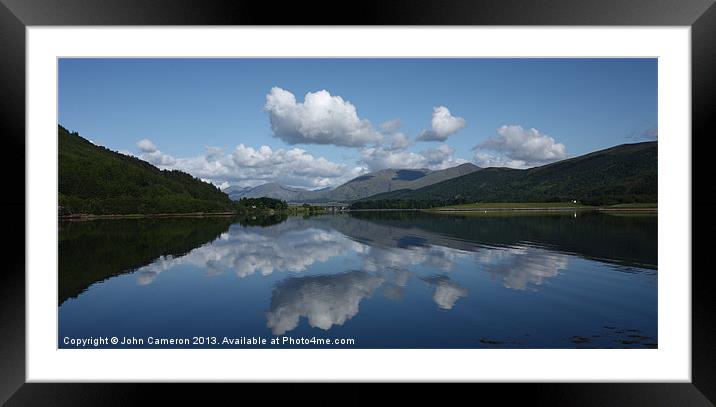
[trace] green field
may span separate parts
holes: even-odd
[[[627,203],[623,204],[618,204],[605,207],[606,208],[613,208],[618,209],[616,208],[633,209],[654,209],[658,208],[658,204],[656,203]]]
[[[593,206],[589,206],[577,203],[567,202],[539,202],[535,203],[529,202],[531,203],[476,203],[457,205],[446,206],[433,209],[438,210],[446,210],[450,209],[459,210],[474,210],[497,209],[549,209],[556,208],[560,209],[581,208],[597,208]]]
[[[657,209],[658,203],[636,203],[596,206],[584,205],[579,203],[565,202],[539,202],[537,203],[477,203],[457,205],[446,206],[428,209],[434,211],[454,211],[513,210],[549,210],[588,209],[625,210],[634,210]]]

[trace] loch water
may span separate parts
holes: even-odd
[[[299,217],[286,216],[103,220],[60,222],[58,284],[58,348],[74,348],[73,338],[140,338],[142,343],[102,344],[98,347],[253,347],[460,348],[657,348],[657,213],[577,211],[553,212],[430,213],[417,211],[385,211]],[[159,339],[189,339],[189,344],[158,344]],[[269,345],[248,343],[247,338],[264,338]],[[327,345],[326,339],[346,342]],[[241,340],[222,345],[223,339]],[[298,344],[282,338],[307,341]],[[270,345],[277,337],[284,343]]]

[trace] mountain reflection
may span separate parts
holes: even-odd
[[[655,213],[623,216],[619,213],[605,213],[585,211],[578,214],[565,212],[535,213],[441,213],[388,211],[384,212],[351,212],[349,217],[336,218],[331,224],[339,231],[359,241],[379,246],[400,247],[402,239],[409,237],[413,242],[422,241],[430,245],[470,251],[474,251],[482,247],[510,247],[526,245],[543,248],[547,250],[621,265],[657,269],[657,217]]]
[[[232,217],[210,217],[212,218],[123,219],[59,222],[58,267],[58,298],[60,304],[80,294],[93,284],[121,274],[133,271],[142,266],[167,258],[181,257],[199,246],[215,239],[229,228],[233,221]]]

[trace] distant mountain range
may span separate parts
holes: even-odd
[[[470,163],[466,163],[455,167],[441,170],[417,169],[384,169],[359,176],[333,189],[325,188],[318,190],[310,190],[285,186],[275,183],[269,183],[253,187],[238,187],[232,186],[223,190],[232,199],[267,197],[293,202],[321,203],[326,202],[348,202],[378,194],[398,190],[414,190],[480,170],[480,167]]]
[[[640,202],[657,203],[658,146],[656,141],[621,145],[581,156],[530,169],[488,168],[417,189],[405,189],[373,195],[354,203],[353,208],[404,208],[427,207],[456,203],[493,202],[562,202],[576,200],[585,204],[601,205]]]

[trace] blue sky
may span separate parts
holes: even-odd
[[[133,154],[163,168],[178,168],[220,185],[255,185],[271,181],[311,188],[336,185],[363,172],[389,167],[424,167],[439,169],[470,161],[482,166],[530,167],[624,143],[657,138],[657,59],[60,59],[59,64],[59,123],[94,142],[118,151]],[[303,104],[308,93],[311,102]]]

